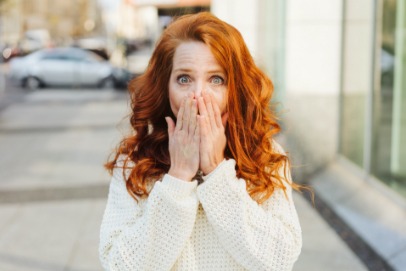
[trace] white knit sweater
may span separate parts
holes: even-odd
[[[107,270],[123,271],[128,270],[156,271],[161,270],[183,270],[187,271],[202,270],[250,270],[254,271],[267,270],[283,271],[291,270],[300,253],[302,242],[300,226],[292,198],[290,185],[287,188],[287,199],[282,190],[276,190],[270,198],[260,206],[246,192],[246,181],[236,178],[235,161],[231,159],[222,162],[212,173],[205,177],[205,182],[197,186],[197,181],[189,182],[177,179],[167,174],[159,181],[155,183],[147,199],[143,199],[136,202],[127,192],[121,168],[116,168],[113,173],[107,204],[100,232],[100,256],[103,267]]]

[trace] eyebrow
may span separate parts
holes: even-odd
[[[173,72],[193,72],[193,70],[192,69],[184,68],[178,68],[173,70],[175,71]],[[219,73],[224,74],[226,73],[221,70],[211,70],[206,73],[210,74],[214,74]]]

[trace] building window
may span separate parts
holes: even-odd
[[[374,118],[373,139],[371,163],[371,173],[401,194],[406,195],[406,5],[405,1],[399,0],[384,0],[382,7],[382,28],[380,49],[380,87],[378,92],[374,94]]]
[[[343,40],[342,59],[342,77],[341,110],[340,140],[339,145],[341,154],[359,166],[364,168],[364,155],[366,143],[365,136],[367,117],[366,113],[368,98],[371,86],[372,49],[371,42],[373,34],[372,27],[373,4],[367,5],[361,9],[357,1],[352,1],[346,0],[344,6]]]

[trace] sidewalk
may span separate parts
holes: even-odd
[[[121,137],[120,131],[125,127],[123,123],[119,124],[127,112],[126,94],[111,91],[85,90],[44,90],[29,94],[24,102],[10,106],[0,113],[0,213],[0,270],[63,270],[80,271],[101,270],[98,258],[99,227],[105,207],[109,177],[101,166]],[[304,246],[300,257],[294,268],[295,271],[340,270],[367,270],[352,252],[301,195],[295,194],[295,201],[302,225]]]

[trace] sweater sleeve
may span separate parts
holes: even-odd
[[[267,270],[273,270],[284,271],[291,270],[301,251],[302,242],[301,229],[292,198],[291,186],[287,185],[286,196],[281,189],[275,191],[269,199],[260,206],[249,195],[246,190],[246,181],[236,178],[235,161],[231,159],[221,163],[197,189],[197,194],[210,223],[213,227],[222,245],[237,262],[246,269],[254,271]],[[288,173],[288,181],[291,181],[290,173]]]
[[[99,252],[102,265],[105,270],[170,270],[181,253],[186,241],[192,232],[196,217],[198,203],[196,195],[197,182],[187,182],[177,179],[166,174],[161,182],[156,182],[147,199],[134,200],[127,191],[121,168],[114,169],[107,203],[101,227]]]

